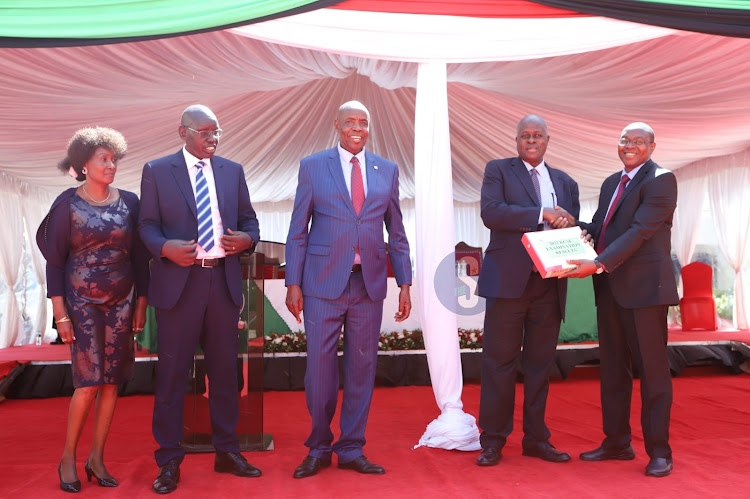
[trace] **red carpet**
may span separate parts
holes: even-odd
[[[309,427],[303,392],[268,392],[265,396],[265,431],[273,434],[275,450],[246,454],[250,462],[264,470],[262,479],[244,479],[212,472],[213,454],[188,455],[182,466],[182,478],[178,490],[169,497],[237,497],[251,495],[274,497],[578,497],[748,497],[747,449],[750,444],[750,375],[727,375],[720,369],[689,369],[675,379],[672,434],[675,468],[670,478],[646,478],[643,473],[647,460],[643,447],[638,414],[639,398],[635,391],[632,423],[637,457],[635,461],[592,463],[577,460],[577,454],[597,446],[601,439],[597,368],[576,368],[567,381],[553,381],[547,411],[553,444],[575,456],[570,463],[554,464],[520,455],[520,418],[521,384],[516,409],[516,428],[507,445],[500,466],[481,469],[474,464],[477,453],[420,448],[412,451],[427,424],[438,415],[431,387],[376,388],[368,431],[367,457],[387,468],[386,476],[365,476],[332,467],[311,478],[295,481],[290,474],[307,452],[303,444]],[[63,444],[68,398],[7,400],[0,405],[0,497],[61,497],[55,470]],[[154,443],[149,429],[153,396],[121,397],[107,446],[106,463],[121,485],[116,489],[103,489],[85,482],[82,492],[87,497],[156,497],[149,489],[157,471],[152,458]],[[479,384],[466,385],[463,397],[467,413],[478,414]],[[79,475],[84,477],[83,468],[91,440],[90,420],[79,448]]]

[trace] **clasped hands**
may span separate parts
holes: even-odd
[[[165,242],[162,248],[162,256],[167,258],[175,264],[185,267],[193,265],[197,256],[197,242],[194,240],[188,241],[177,239],[172,239]],[[220,236],[220,245],[224,250],[227,256],[238,254],[243,252],[252,246],[253,240],[251,236],[241,231],[234,231],[227,228],[227,233]]]
[[[543,212],[542,216],[544,221],[554,228],[563,228],[575,226],[575,218],[563,208],[559,206],[555,206],[555,208],[543,208]]]

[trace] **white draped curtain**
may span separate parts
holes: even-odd
[[[30,257],[33,275],[37,284],[34,288],[37,295],[27,300],[27,306],[35,312],[32,318],[32,333],[41,333],[43,341],[52,340],[51,333],[47,332],[46,267],[46,262],[37,245],[35,239],[36,232],[48,210],[48,207],[52,200],[51,196],[25,184],[20,190],[21,196],[21,206],[27,238],[25,246]],[[31,342],[31,337],[19,337],[15,344],[23,344]],[[40,203],[39,199],[48,199],[47,203]]]
[[[682,180],[678,176],[678,194],[677,207],[674,214],[672,232],[672,250],[676,255],[681,267],[690,264],[699,233],[706,182],[706,177],[695,177]]]
[[[743,153],[734,155],[719,161],[708,161],[706,166],[709,173],[707,180],[709,197],[712,208],[712,220],[716,229],[718,245],[735,272],[733,321],[736,328],[743,329],[750,329],[750,281],[747,267],[750,262],[748,251],[750,247],[750,150]]]
[[[463,412],[462,393],[462,371],[455,311],[449,309],[438,299],[436,287],[441,286],[455,286],[456,278],[454,263],[454,238],[453,187],[451,171],[451,153],[448,123],[448,106],[445,63],[432,62],[419,64],[415,122],[415,179],[416,241],[416,276],[420,292],[415,298],[420,302],[420,317],[432,386],[441,415],[429,424],[418,445],[450,449],[479,450],[479,434],[474,417]],[[447,258],[451,265],[441,265]]]
[[[23,250],[24,234],[24,219],[22,215],[21,202],[18,185],[12,178],[0,173],[0,214],[2,214],[2,222],[0,226],[0,278],[6,287],[4,309],[0,311],[2,318],[0,322],[0,348],[12,346],[23,330],[23,318],[15,290],[19,274],[22,270],[21,262]]]

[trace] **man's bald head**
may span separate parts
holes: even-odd
[[[203,105],[191,105],[184,110],[181,119],[181,123],[178,129],[178,132],[181,138],[185,143],[186,150],[195,157],[199,159],[211,158],[214,154],[218,145],[221,132],[217,118],[209,108]]]

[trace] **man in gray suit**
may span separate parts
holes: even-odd
[[[528,115],[518,123],[516,141],[519,157],[491,161],[487,164],[481,192],[481,215],[484,223],[491,231],[490,240],[478,281],[478,294],[487,298],[483,345],[479,425],[483,431],[480,437],[482,449],[476,464],[483,466],[497,465],[501,457],[501,450],[513,428],[513,415],[517,364],[520,356],[524,379],[523,428],[523,454],[552,462],[570,461],[569,455],[556,449],[549,443],[550,433],[544,420],[549,383],[549,374],[553,364],[560,326],[565,310],[567,283],[565,279],[543,279],[536,270],[521,241],[522,233],[572,225],[579,214],[578,185],[566,174],[545,164],[544,156],[549,138],[546,122],[540,116]]]
[[[304,444],[309,447],[308,455],[294,473],[295,478],[310,477],[331,464],[332,452],[338,455],[338,467],[368,474],[384,474],[384,468],[369,461],[363,456],[364,436],[374,384],[378,345],[387,280],[387,256],[390,260],[400,292],[396,321],[404,321],[410,314],[411,262],[399,204],[398,168],[396,164],[364,150],[369,134],[370,114],[364,104],[351,100],[340,107],[334,125],[339,135],[339,145],[301,160],[297,190],[286,247],[286,263],[287,307],[299,323],[303,310],[307,337],[307,369],[305,379],[306,401],[312,420],[312,432]],[[339,384],[337,345],[343,325],[344,331],[344,396],[340,419],[341,435],[334,445],[330,425],[336,409]],[[387,248],[383,238],[383,223],[389,235]]]

